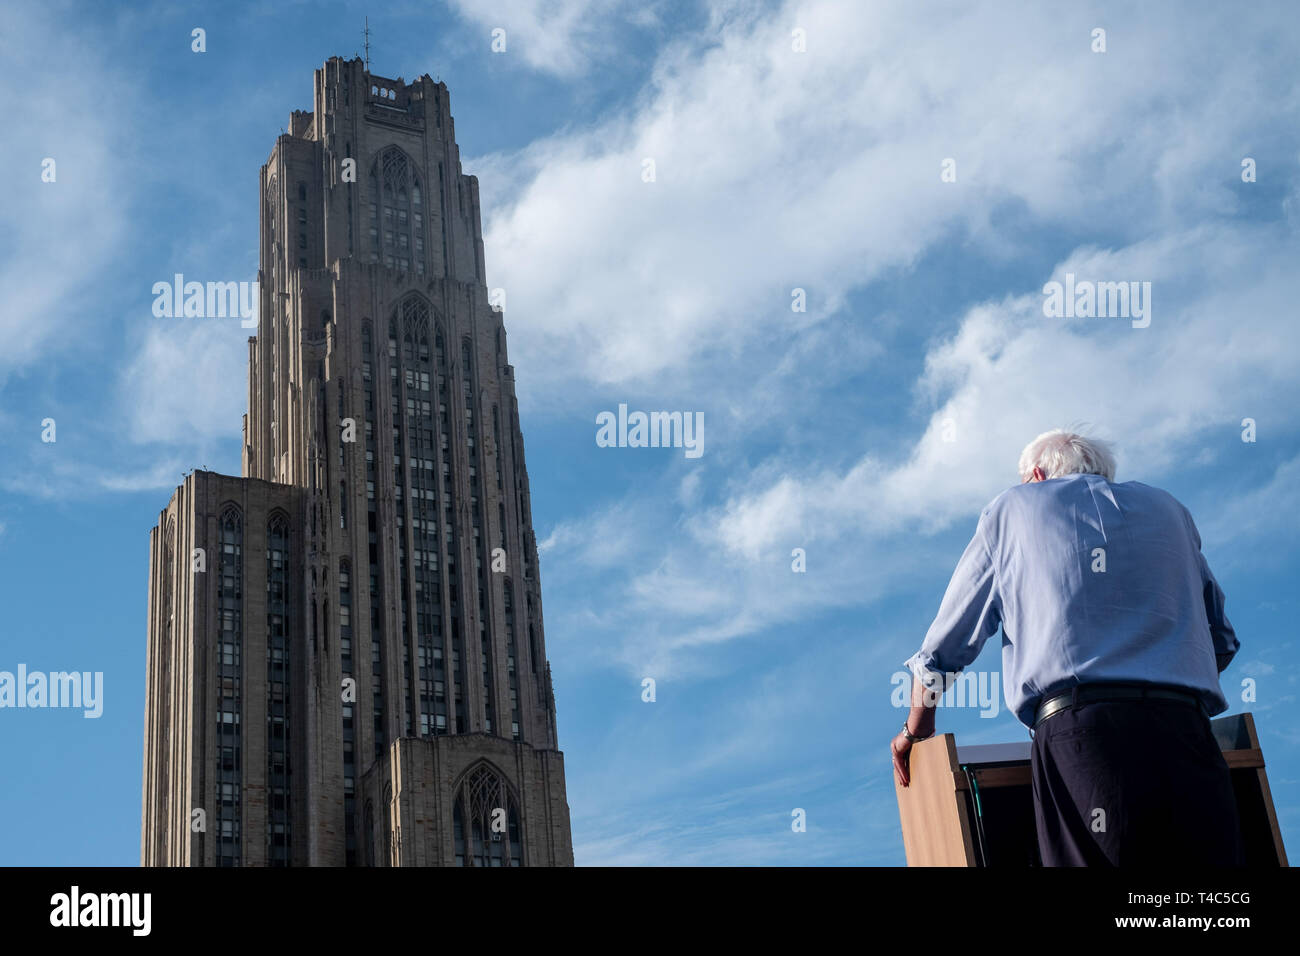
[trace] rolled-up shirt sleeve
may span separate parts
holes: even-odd
[[[1220,674],[1231,662],[1240,648],[1240,643],[1224,611],[1225,595],[1210,569],[1201,549],[1202,545],[1199,533],[1189,512],[1184,507],[1184,514],[1196,547],[1202,582],[1202,593],[1218,670]]]
[[[958,563],[943,598],[939,611],[918,652],[903,663],[918,681],[935,693],[946,691],[960,671],[976,659],[987,639],[998,631],[1001,621],[1001,610],[993,564],[986,537],[986,527],[983,514],[974,535]]]

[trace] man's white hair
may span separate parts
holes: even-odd
[[[1040,468],[1048,479],[1073,474],[1098,474],[1113,482],[1115,474],[1115,458],[1108,442],[1093,439],[1062,429],[1055,429],[1039,435],[1023,448],[1019,461],[1019,473],[1023,482],[1031,477],[1035,467]]]

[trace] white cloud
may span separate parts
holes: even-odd
[[[0,59],[6,67],[0,80],[0,101],[4,101],[5,147],[0,153],[0,178],[7,186],[0,212],[0,332],[6,347],[0,351],[0,383],[8,372],[29,366],[49,353],[84,344],[95,332],[94,318],[103,301],[93,284],[95,275],[118,249],[125,225],[124,184],[132,181],[126,135],[113,107],[127,96],[127,86],[115,62],[104,57],[104,43],[89,40],[75,29],[75,17],[56,20],[54,10],[28,6],[7,11],[5,29],[0,34]],[[55,182],[42,182],[45,159],[54,159]],[[58,56],[51,56],[50,37],[58,36]]]
[[[241,440],[241,421],[247,402],[248,331],[241,328],[238,319],[144,319],[139,321],[152,323],[144,333],[139,347],[123,370],[117,385],[117,400],[131,440],[138,443],[161,442],[182,443],[192,448],[220,438]]]
[[[968,520],[995,494],[1016,481],[1016,459],[1025,442],[1048,427],[1086,420],[1120,445],[1120,479],[1155,482],[1196,454],[1196,443],[1218,444],[1225,455],[1240,450],[1239,423],[1244,407],[1283,430],[1300,396],[1300,352],[1291,345],[1293,241],[1276,227],[1226,227],[1196,228],[1114,250],[1082,249],[1053,273],[1153,282],[1151,326],[1138,330],[1123,318],[1048,319],[1038,291],[970,308],[951,337],[933,341],[915,392],[930,416],[914,438],[902,433],[892,448],[867,450],[844,469],[793,460],[784,450],[736,476],[725,503],[668,518],[670,506],[646,507],[646,492],[555,538],[557,545],[607,548],[606,515],[619,514],[618,563],[603,562],[616,578],[602,587],[610,642],[605,654],[635,672],[681,673],[711,666],[700,650],[843,606],[864,606],[956,557],[944,554],[931,534]],[[1293,462],[1250,498],[1202,518],[1213,528],[1262,529],[1277,508],[1293,510]],[[789,567],[791,547],[807,549],[809,572],[795,575]],[[1248,323],[1225,325],[1224,315],[1250,316]],[[955,441],[944,441],[944,424],[951,419]],[[591,629],[583,629],[584,645],[593,645]]]
[[[111,463],[95,460],[75,459],[63,453],[58,445],[45,446],[49,454],[32,456],[27,467],[0,476],[0,489],[7,492],[47,500],[69,501],[82,499],[100,493],[121,493],[171,490],[179,485],[190,468],[179,457],[173,456],[139,465],[114,459]]]
[[[1243,487],[1233,496],[1223,501],[1217,513],[1204,516],[1198,523],[1204,549],[1225,547],[1239,542],[1253,563],[1263,558],[1284,561],[1293,553],[1300,516],[1300,455],[1280,463],[1271,475],[1266,475],[1252,487]],[[1226,450],[1236,456],[1236,461],[1242,468],[1258,474],[1261,469],[1252,468],[1250,462],[1269,453],[1268,446],[1232,441]]]
[[[653,4],[639,3],[628,0],[449,0],[450,5],[464,18],[483,28],[485,49],[497,28],[505,31],[505,56],[520,56],[532,69],[570,77],[583,72],[594,62],[612,55],[608,39],[616,26],[623,20],[643,28],[658,23]]]
[[[550,565],[578,566],[587,541],[604,546],[610,512],[634,516],[618,528],[618,561],[601,562],[602,620],[568,608],[590,605],[588,575],[549,574],[548,634],[561,641],[569,630],[634,672],[681,672],[716,666],[705,649],[835,608],[867,605],[951,561],[932,534],[973,521],[977,509],[1015,480],[1015,459],[1026,440],[1053,425],[1084,421],[1120,444],[1120,477],[1154,481],[1218,441],[1232,442],[1244,408],[1278,419],[1296,406],[1299,354],[1290,340],[1296,231],[1285,219],[1238,219],[1238,143],[1257,140],[1300,101],[1276,84],[1294,82],[1281,44],[1264,44],[1244,71],[1238,53],[1259,36],[1300,33],[1300,25],[1264,15],[1246,20],[1218,11],[1183,11],[1180,31],[1169,31],[1169,9],[1109,14],[1111,53],[1089,52],[1096,12],[988,3],[971,7],[804,3],[762,20],[734,5],[719,5],[717,36],[669,47],[631,113],[474,163],[486,198],[488,283],[509,289],[512,356],[525,402],[601,389],[676,394],[686,379],[701,404],[730,410],[744,428],[760,423],[771,450],[755,463],[737,454],[706,483],[665,480],[657,508],[646,488],[554,538]],[[914,387],[891,404],[898,423],[881,443],[811,426],[829,347],[798,351],[854,293],[902,274],[925,315],[947,279],[926,258],[968,247],[972,261],[1010,267],[1060,235],[1089,241],[1041,275],[1025,272],[993,302],[958,302],[906,360],[925,359]],[[1126,319],[1052,320],[1042,315],[1042,283],[1068,271],[1091,279],[1153,282],[1152,326],[1134,330]],[[867,331],[851,347],[859,367],[890,359]],[[808,54],[790,52],[791,24],[808,30]],[[808,289],[810,313],[790,312],[790,289]],[[790,572],[790,548],[808,549],[808,574]],[[958,183],[940,183],[940,161],[957,159]],[[641,182],[642,158],[655,158],[657,182]],[[956,442],[943,441],[944,420],[953,420]],[[505,201],[494,198],[494,183],[510,185]]]
[[[629,113],[470,164],[483,182],[489,283],[509,290],[512,349],[527,396],[573,386],[573,373],[595,385],[653,383],[693,365],[704,353],[775,335],[788,336],[838,309],[850,291],[914,266],[929,249],[974,240],[982,254],[1012,258],[1039,245],[1036,229],[1108,229],[1134,242],[1154,230],[1233,209],[1236,156],[1222,151],[1294,110],[1265,77],[1288,75],[1282,43],[1267,43],[1245,72],[1230,65],[1220,30],[1230,16],[1235,48],[1262,34],[1295,33],[1297,26],[1210,11],[1174,35],[1166,11],[1113,15],[1111,53],[1089,52],[1093,12],[995,3],[964,7],[814,2],[787,5],[769,18],[730,11],[714,36],[681,40],[663,53],[643,94]],[[788,308],[793,287],[806,288],[811,312],[801,317]],[[791,52],[791,24],[808,30],[808,53]],[[958,183],[940,183],[940,161],[957,159]],[[655,160],[657,182],[642,182],[643,159]],[[1001,225],[1012,212],[1030,216],[1018,229]],[[735,374],[717,383],[719,392],[736,385]]]

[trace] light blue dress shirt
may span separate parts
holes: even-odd
[[[958,672],[975,660],[986,640],[1002,626],[1002,673],[1006,705],[1030,728],[1042,696],[1090,681],[1123,681],[1181,686],[1200,695],[1211,717],[1228,709],[1218,678],[1240,647],[1224,611],[1224,596],[1202,554],[1200,536],[1187,509],[1167,492],[1138,482],[1112,483],[1098,475],[1072,475],[1013,487],[999,495],[982,512],[974,536],[961,558],[922,646],[904,665],[929,687],[948,689]]]

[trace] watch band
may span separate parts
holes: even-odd
[[[902,732],[909,741],[913,743],[929,739],[934,736],[934,731],[925,737],[917,736],[911,733],[905,720],[902,728]]]

